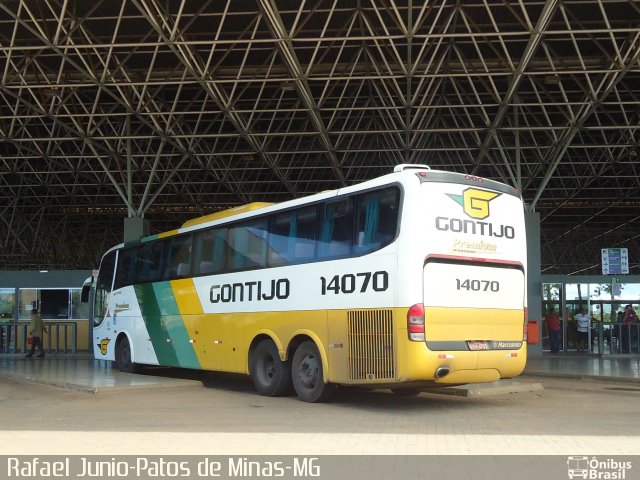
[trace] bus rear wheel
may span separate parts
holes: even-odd
[[[277,347],[272,340],[261,340],[250,354],[250,370],[252,379],[256,390],[260,395],[269,396],[282,396],[288,394],[291,389],[291,367],[290,362],[281,362]]]
[[[123,336],[118,342],[116,346],[115,357],[116,364],[118,368],[121,372],[128,373],[136,373],[138,370],[138,366],[132,361],[131,356],[131,351],[130,344],[127,337]]]
[[[294,388],[299,399],[306,402],[321,402],[326,400],[331,396],[335,389],[335,385],[324,382],[322,360],[318,349],[316,345],[313,341],[305,341],[297,348],[293,357],[292,374],[292,379]]]

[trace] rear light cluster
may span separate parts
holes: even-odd
[[[411,306],[407,315],[407,320],[408,336],[411,341],[425,341],[425,324],[424,307],[422,303]]]
[[[524,315],[523,334],[523,341],[527,343],[528,337],[528,308],[524,306]]]

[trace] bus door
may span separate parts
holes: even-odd
[[[110,306],[112,302],[112,295],[113,279],[116,265],[117,251],[114,250],[106,254],[102,259],[99,272],[95,282],[93,295],[85,297],[93,302],[91,309],[93,319],[92,338],[92,346],[94,349],[94,355],[96,359],[113,358],[113,353],[115,348],[115,344],[113,332],[111,328],[111,315]]]

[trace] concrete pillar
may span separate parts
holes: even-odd
[[[148,236],[150,232],[150,224],[149,220],[143,218],[137,217],[129,217],[124,219],[124,243],[137,240],[145,236]]]
[[[528,345],[528,353],[532,356],[542,356],[542,322],[543,318],[542,309],[542,289],[541,266],[540,227],[540,214],[536,212],[525,212],[525,223],[527,239],[527,295],[528,315],[529,321],[538,321],[538,343]]]

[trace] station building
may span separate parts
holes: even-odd
[[[107,2],[45,8],[36,15],[20,3],[7,3],[0,13],[0,49],[7,60],[0,74],[0,180],[2,203],[0,210],[0,354],[24,352],[28,341],[27,326],[30,310],[38,307],[51,331],[44,346],[61,354],[93,350],[88,305],[80,301],[82,283],[95,272],[103,253],[114,244],[176,229],[187,220],[253,202],[280,202],[331,189],[344,188],[389,172],[396,164],[426,164],[434,168],[502,182],[521,192],[526,216],[528,251],[529,354],[546,356],[550,343],[543,319],[551,306],[559,313],[562,326],[561,351],[566,355],[576,350],[575,314],[586,307],[594,319],[587,355],[638,355],[639,325],[623,326],[617,313],[628,303],[640,312],[640,247],[638,243],[640,86],[640,14],[634,2],[562,1],[526,2],[359,2],[357,7],[324,2],[314,5],[264,0],[255,2],[180,2],[145,8],[146,2]],[[603,275],[602,249],[625,250],[626,268]]]

